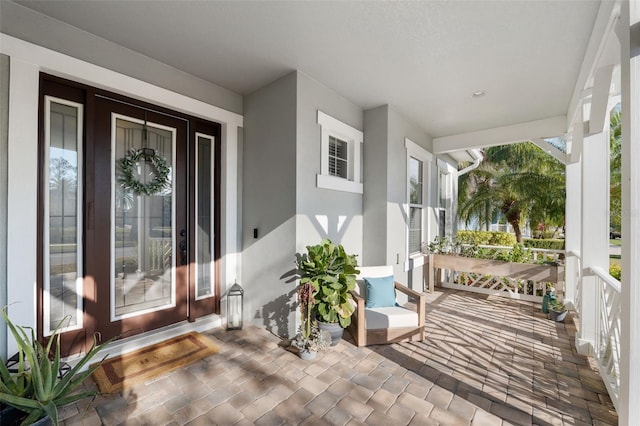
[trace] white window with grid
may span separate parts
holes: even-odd
[[[437,164],[438,170],[438,202],[436,210],[438,221],[438,230],[437,234],[442,237],[447,236],[451,236],[453,232],[454,186],[454,180],[457,176],[457,169],[450,164],[438,158]]]
[[[348,143],[333,136],[329,136],[329,175],[339,177],[344,179],[348,179]]]
[[[358,193],[363,193],[363,187],[361,173],[361,149],[364,133],[318,110],[317,122],[321,127],[321,172],[317,176],[317,187],[327,189]]]
[[[409,260],[406,264],[406,270],[423,265],[422,246],[427,241],[428,235],[428,213],[430,204],[429,201],[429,177],[431,172],[432,155],[422,147],[409,139],[405,139],[405,145],[407,152],[407,201],[406,205],[407,221],[406,235],[407,237],[407,251]]]
[[[419,253],[421,249],[423,231],[423,211],[424,207],[423,202],[423,174],[424,162],[410,155],[409,160],[409,228],[408,232],[409,240],[409,254]]]

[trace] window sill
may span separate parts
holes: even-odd
[[[407,272],[422,266],[426,263],[425,258],[425,254],[423,253],[417,252],[419,253],[414,253],[409,255],[409,260],[405,262],[404,266],[405,272]]]
[[[362,194],[363,192],[363,183],[355,182],[333,176],[323,175],[318,174],[317,177],[317,187],[325,189],[341,191],[346,192]]]

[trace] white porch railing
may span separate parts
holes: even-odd
[[[573,297],[571,297],[571,307],[579,317],[581,304],[577,302],[581,300],[581,285],[582,263],[581,254],[576,251],[566,251],[565,260],[567,267],[565,274],[565,281],[568,286],[574,286],[574,290]]]
[[[618,404],[620,380],[620,357],[621,311],[621,283],[599,267],[588,267],[585,272],[596,277],[598,292],[597,310],[596,337],[599,341],[594,342],[594,356],[598,363],[600,372],[614,405]]]

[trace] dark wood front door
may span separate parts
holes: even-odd
[[[96,335],[101,340],[126,337],[219,312],[220,300],[220,234],[221,125],[76,83],[41,74],[39,210],[42,214],[39,222],[38,315],[38,337],[45,340],[60,323],[62,350],[65,355],[86,351]]]
[[[94,161],[95,179],[93,190],[95,231],[93,253],[95,257],[96,303],[87,307],[87,313],[96,319],[96,330],[105,338],[133,335],[187,319],[188,292],[187,163],[187,147],[188,121],[97,95],[95,99]]]

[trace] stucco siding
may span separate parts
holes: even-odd
[[[406,137],[429,152],[432,152],[432,138],[422,130],[414,123],[407,119],[403,115],[393,108],[389,108],[389,137],[387,147],[388,169],[393,172],[389,174],[387,183],[388,193],[388,202],[387,207],[388,211],[387,224],[388,228],[387,255],[388,263],[394,264],[394,272],[397,280],[416,289],[422,290],[414,285],[414,281],[422,279],[419,271],[407,272],[406,267],[410,257],[407,251],[407,232],[408,220],[406,207],[407,199],[407,151],[405,145]]]
[[[363,266],[383,265],[387,263],[386,243],[388,234],[386,201],[387,197],[387,175],[388,171],[387,154],[388,126],[388,106],[384,105],[364,112],[364,124],[365,142],[363,151],[364,163],[364,183],[365,181],[363,200]]]
[[[280,335],[292,335],[295,331],[294,283],[287,281],[286,274],[292,270],[295,251],[296,177],[296,98],[297,82],[295,74],[290,74],[247,96],[244,101],[245,108],[243,154],[242,221],[243,235],[242,284],[245,289],[245,310],[249,320]],[[254,229],[257,229],[257,238],[254,238]]]
[[[391,106],[385,105],[365,111],[365,140],[364,165],[365,186],[364,203],[364,263],[368,265],[393,265],[396,280],[421,291],[423,277],[421,265],[412,271],[413,262],[409,261],[407,250],[407,151],[405,145],[406,137],[430,153],[432,149],[432,138]]]
[[[337,93],[299,71],[296,74],[298,83],[297,100],[296,205],[298,221],[296,248],[298,252],[304,251],[307,245],[319,243],[323,238],[328,238],[337,243],[341,243],[349,253],[359,254],[359,261],[362,257],[362,194],[318,188],[316,184],[316,175],[320,173],[321,157],[320,147],[321,139],[321,127],[317,121],[317,110],[321,111],[360,131],[363,129],[363,110]]]

